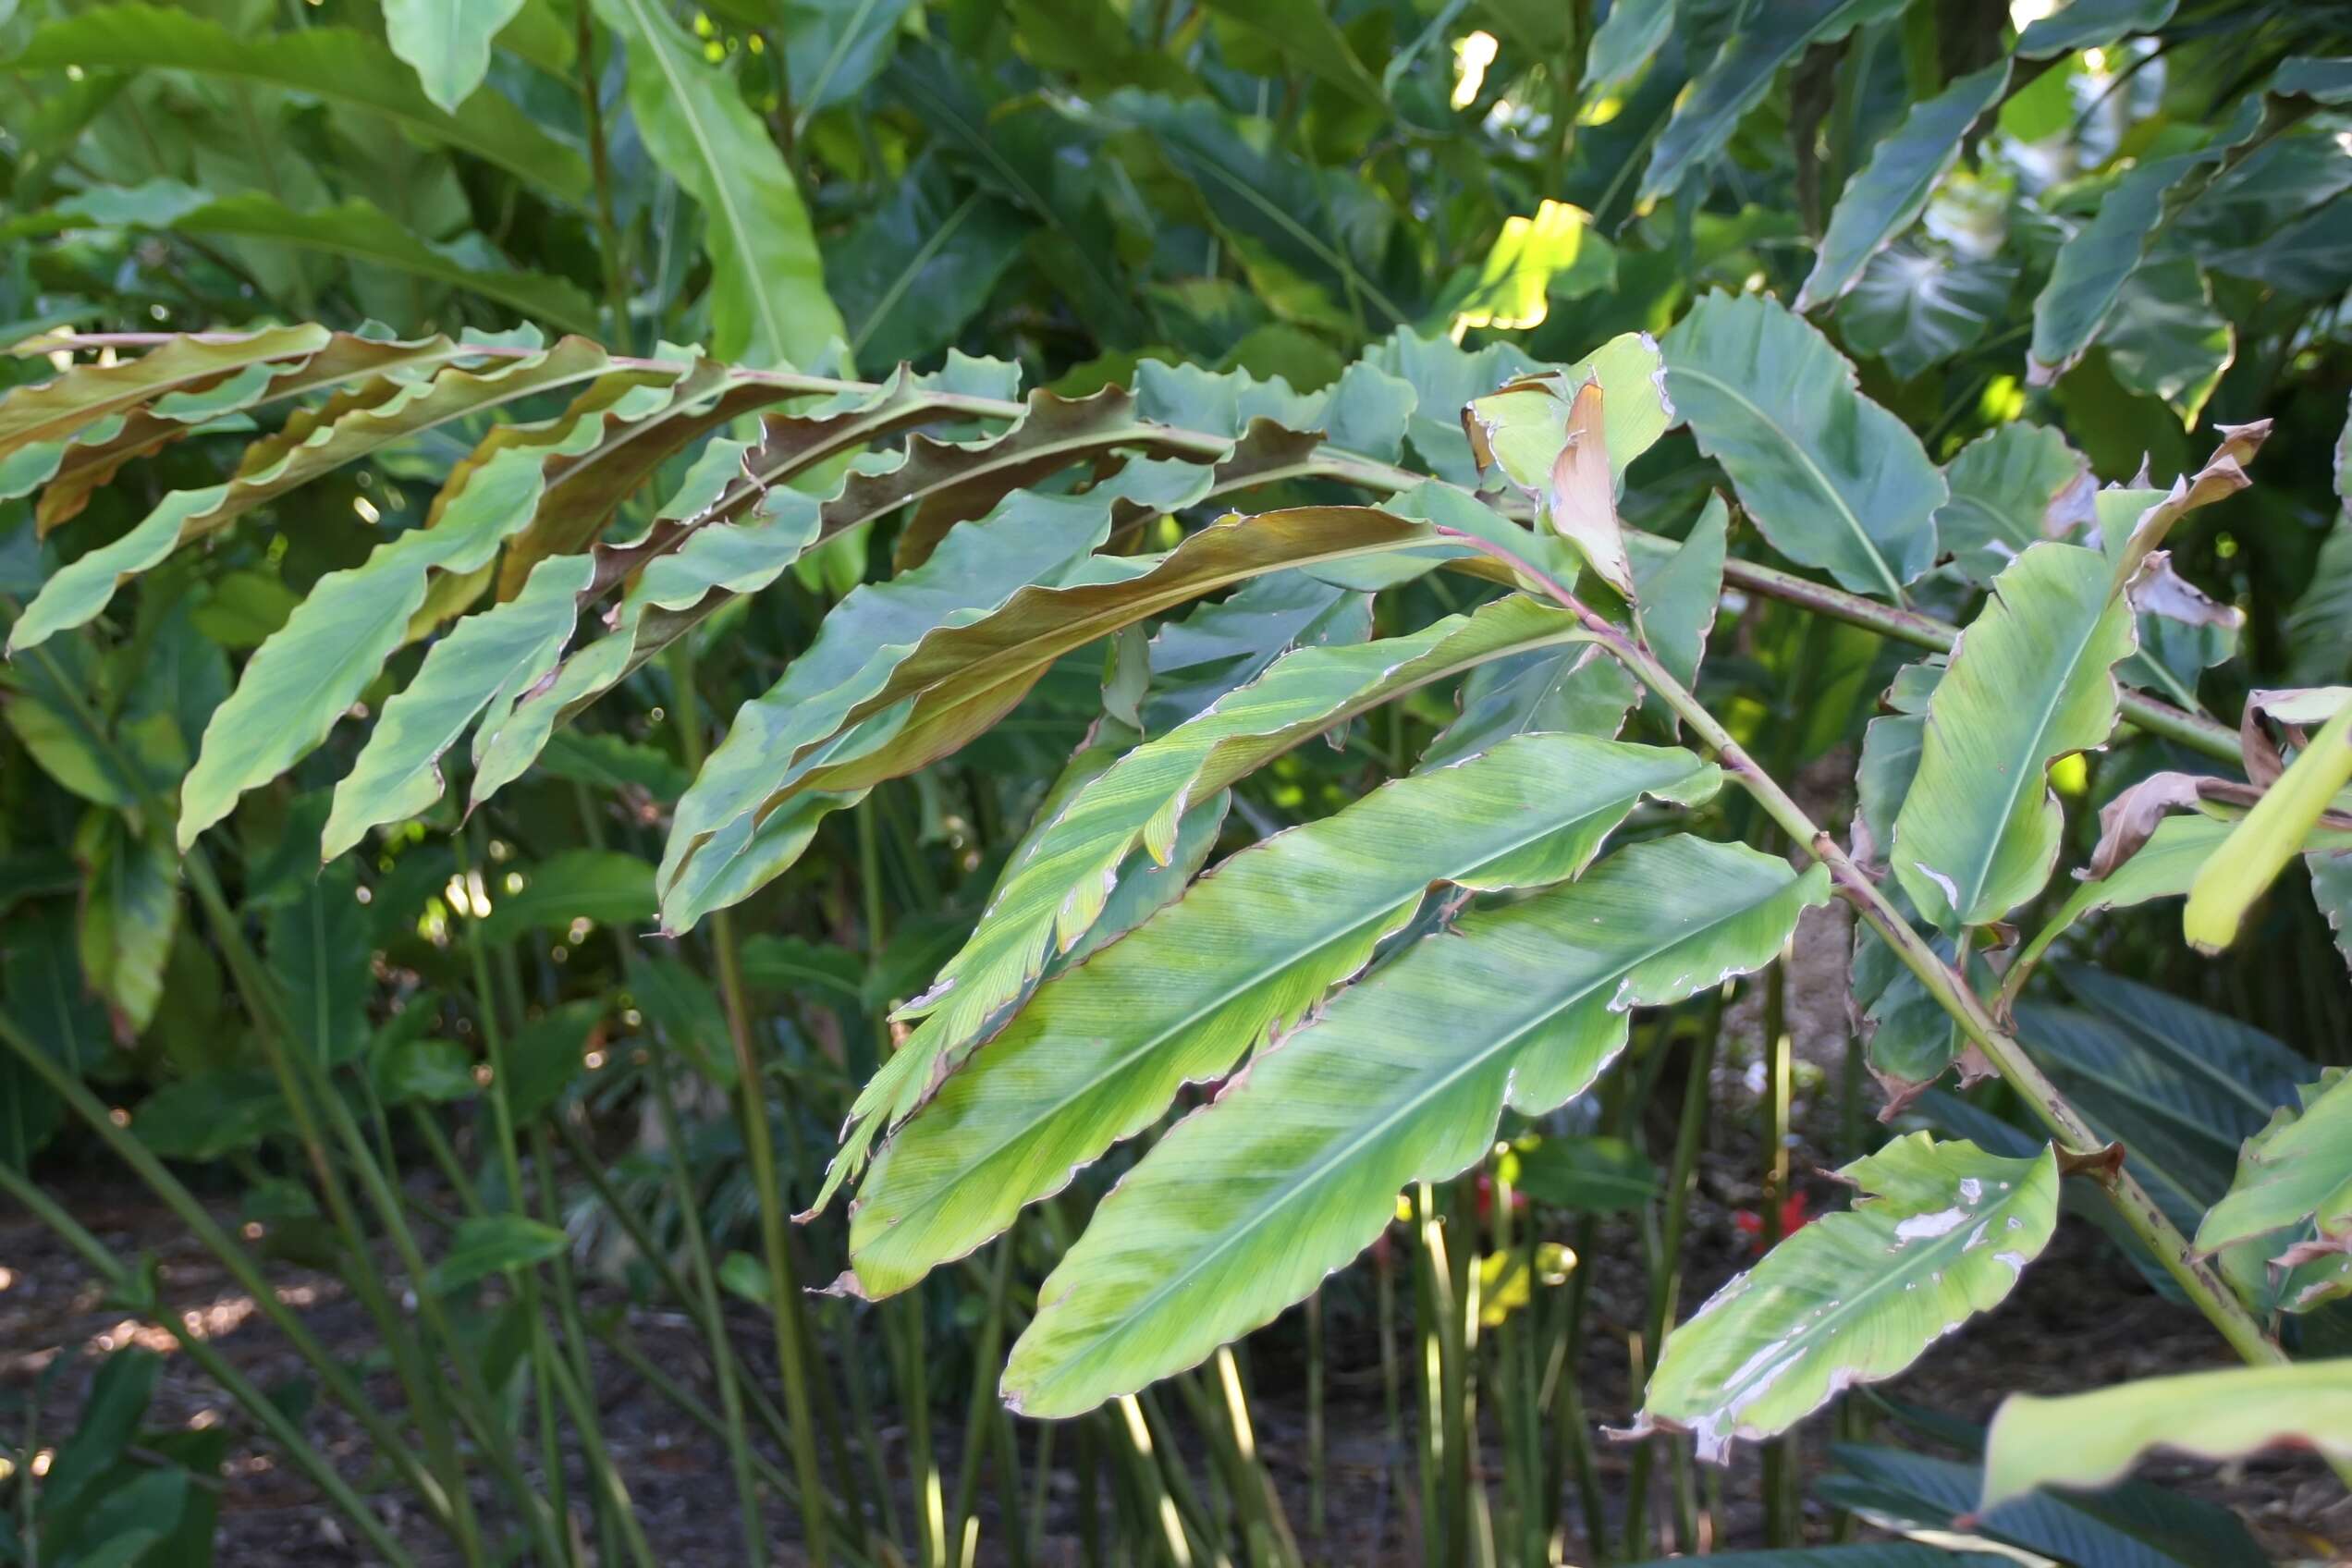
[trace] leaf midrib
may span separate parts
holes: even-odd
[[[939,1194],[950,1191],[1053,1117],[1119,1076],[1232,1001],[1396,913],[1400,904],[1394,899],[1337,930],[1329,931],[1310,948],[1292,950],[1290,958],[1258,968],[1148,1038],[1137,1043],[1116,1058],[1102,1058],[1095,1072],[1072,1089],[1042,1107],[1035,1116],[966,1162],[951,1178],[934,1183],[932,1191],[891,1223],[901,1228],[909,1219],[935,1208]],[[1554,820],[1439,876],[1415,879],[1412,889],[1425,888],[1430,880],[1452,881],[1545,838],[1567,832],[1610,811],[1628,796],[1620,794],[1574,816]],[[1654,789],[1671,787],[1671,780],[1629,791],[1635,802]],[[1413,900],[1417,894],[1409,889],[1398,899]]]
[[[1746,394],[1712,374],[1688,365],[1671,365],[1672,374],[1705,383],[1745,408],[1790,451],[1822,491],[1828,495],[1847,529],[1861,545],[1896,606],[1904,603],[1903,590],[1883,556],[1844,496],[1814,459],[1808,447],[1795,440],[1781,423]],[[1860,394],[1848,388],[1858,400]]]

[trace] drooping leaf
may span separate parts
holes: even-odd
[[[1894,825],[1890,861],[1894,876],[1923,914],[1947,929],[1996,920],[2040,890],[2052,872],[2062,837],[2063,811],[2045,777],[2057,758],[2103,744],[2116,722],[2117,689],[2112,670],[2135,646],[2131,606],[2110,594],[2111,570],[2100,553],[2063,543],[2032,545],[1995,579],[1987,606],[1971,624],[1930,702],[1919,766]]]
[[[2207,1214],[2196,1235],[2197,1249],[2207,1254],[2278,1231],[2312,1223],[2321,1239],[2342,1249],[2352,1247],[2352,1076],[2338,1072],[2301,1090],[2301,1108],[2285,1109],[2245,1145],[2236,1177],[2228,1193]]]
[[[710,350],[719,359],[762,368],[781,364],[810,368],[845,330],[826,289],[818,251],[805,206],[778,148],[728,77],[704,61],[700,47],[652,0],[594,0],[598,17],[626,42],[631,110],[651,155],[704,209],[705,247],[712,261]]]
[[[369,827],[407,819],[428,808],[444,792],[438,760],[484,710],[503,698],[510,702],[545,668],[552,666],[572,631],[579,596],[590,584],[596,565],[592,557],[556,557],[539,564],[521,597],[466,619],[431,649],[410,684],[388,701],[351,770],[337,785],[321,846],[322,858],[331,860],[353,848]]]
[[[1813,44],[1833,43],[1854,30],[1899,12],[1902,0],[1783,0],[1745,18],[1681,99],[1652,150],[1639,190],[1644,200],[1668,195],[1690,174],[1712,161],[1724,148],[1741,119],[1762,100],[1781,69]]]
[[[1803,564],[1825,568],[1845,587],[1900,600],[1903,587],[1932,565],[1936,548],[1933,515],[1949,496],[1944,483],[1917,439],[1899,419],[1858,393],[1853,370],[1818,331],[1767,297],[1716,294],[1698,300],[1663,341],[1669,392],[1706,453],[1722,462],[1746,510],[1778,550]]]
[[[569,200],[584,200],[591,187],[585,159],[545,132],[523,112],[496,93],[475,93],[452,111],[438,108],[420,88],[412,72],[386,46],[355,31],[314,26],[241,38],[202,15],[178,8],[125,2],[98,7],[41,27],[10,63],[17,69],[106,71],[179,70],[316,96],[386,117],[409,132],[462,150]]]
[[[165,968],[179,921],[178,863],[167,843],[140,833],[122,819],[105,813],[89,816],[76,846],[84,866],[78,934],[84,977],[115,1013],[128,1036],[142,1033],[153,1019],[165,994]]]
[[[1379,83],[1350,45],[1338,22],[1318,0],[1209,0],[1209,6],[1229,23],[1256,35],[1299,68],[1370,108],[1385,110],[1387,102]]]
[[[1934,97],[1917,103],[1893,132],[1876,145],[1867,162],[1840,196],[1810,272],[1794,306],[1801,313],[1844,295],[1868,260],[1918,219],[1937,184],[1954,164],[1968,129],[2001,95],[2010,74],[2006,59],[1956,80]]]
[[[2217,1462],[2280,1446],[2317,1452],[2336,1459],[2352,1458],[2352,1358],[2273,1366],[2246,1367],[2144,1378],[2084,1393],[2051,1398],[2012,1393],[1995,1413],[1987,1447],[1981,1509],[1989,1510],[2041,1487],[2096,1488],[2118,1480],[2146,1452],[2158,1448]]]
[[[1630,847],[1574,882],[1543,895],[1463,917],[1457,930],[1427,937],[1252,1066],[1214,1102],[1179,1125],[1125,1178],[1040,1292],[1040,1310],[1012,1351],[1002,1385],[1009,1403],[1030,1415],[1073,1415],[1200,1361],[1219,1344],[1268,1321],[1370,1242],[1391,1218],[1400,1187],[1456,1173],[1486,1154],[1504,1104],[1533,1115],[1579,1094],[1623,1048],[1633,1007],[1670,1003],[1771,961],[1804,908],[1827,897],[1826,878],[1746,849],[1679,837]]]
[[[2185,254],[2143,264],[2125,282],[2101,337],[2117,382],[2131,392],[2158,398],[2172,406],[2187,426],[2193,427],[2236,353],[2236,329],[2215,308],[2211,284],[2193,259]]]
[[[2060,247],[2048,281],[2035,301],[2028,382],[2047,386],[2078,361],[2108,322],[2163,216],[2200,188],[2235,146],[2252,134],[2260,118],[2260,100],[2242,100],[2238,114],[2198,149],[2140,162],[2115,180],[2091,217]]]
[[[781,11],[782,44],[797,139],[818,112],[855,97],[888,63],[892,45],[900,31],[911,0],[795,0]],[[753,8],[753,25],[767,25],[772,14],[765,7]]]
[[[1768,1437],[1787,1429],[1852,1383],[1880,1380],[1903,1370],[1933,1341],[2006,1297],[2023,1269],[2047,1244],[2057,1220],[2058,1172],[2051,1151],[2026,1160],[1991,1156],[1964,1140],[1937,1144],[1924,1132],[1897,1139],[1839,1172],[1861,1194],[1854,1209],[1824,1217],[1791,1235],[1669,1334],[1648,1390],[1640,1427],[1689,1431],[1704,1459],[1721,1461],[1735,1440]]]
[[[1603,96],[1630,80],[1648,64],[1671,34],[1675,18],[1675,6],[1669,0],[1645,4],[1611,4],[1587,47],[1581,89],[1589,95]],[[1540,15],[1549,8],[1538,6],[1534,9]]]
[[[875,1159],[852,1218],[851,1261],[865,1290],[879,1295],[901,1289],[1007,1226],[1023,1206],[1060,1188],[1072,1170],[1158,1116],[1182,1083],[1219,1074],[1267,1032],[1291,1026],[1410,917],[1433,880],[1476,888],[1537,885],[1576,874],[1643,795],[1701,799],[1716,786],[1716,772],[1688,753],[1567,736],[1529,736],[1467,762],[1393,782],[1333,817],[1280,835],[1235,856],[1129,937],[1043,986],[993,1041],[944,1084]]]
[[[2112,44],[2128,34],[2153,31],[2171,18],[2178,0],[2070,0],[2069,4],[2029,23],[2018,38],[2017,52],[2023,58],[2037,59]]]
[[[474,92],[487,73],[493,39],[522,9],[523,0],[386,0],[384,7],[387,37],[394,52],[414,67],[427,96],[445,112],[453,112]]]
[[[1971,581],[1987,584],[2024,550],[2041,540],[2068,538],[2090,520],[2092,486],[2088,463],[2057,431],[2022,421],[2003,424],[1973,441],[1954,456],[1945,471],[1952,498],[1935,515],[1939,540]]]

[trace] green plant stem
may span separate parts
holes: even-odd
[[[1786,977],[1790,949],[1784,945],[1779,959],[1768,972],[1762,1020],[1765,1084],[1759,1131],[1764,1147],[1759,1237],[1767,1253],[1782,1239],[1782,1209],[1789,1190],[1788,1133],[1791,1097],[1792,1055],[1786,1011]],[[1766,1546],[1780,1549],[1798,1544],[1799,1532],[1795,1484],[1797,1460],[1793,1432],[1768,1439],[1760,1445]]]
[[[1695,696],[1625,632],[1576,600],[1565,588],[1500,545],[1477,537],[1439,531],[1503,562],[1572,612],[1649,689],[1663,700],[1784,832],[1830,872],[1835,891],[1885,940],[2069,1154],[2098,1155],[2107,1146],[2016,1039],[1999,1028],[1971,987],[1929,948],[1868,876],[1745,751]],[[2288,1357],[2126,1170],[2117,1170],[2104,1185],[2123,1219],[2236,1351],[2252,1366],[2284,1365]]]
[[[1934,618],[1886,605],[1765,565],[1732,558],[1724,563],[1725,584],[1787,602],[1931,651],[1950,651],[1958,636],[1957,629]],[[2137,727],[2218,760],[2236,763],[2242,757],[2237,735],[2230,728],[2128,688],[2121,695],[2122,715]],[[1391,494],[1428,482],[1429,476],[1382,460],[1328,447],[1293,464],[1256,472],[1246,481],[1251,487],[1286,479],[1322,479]],[[927,413],[980,420],[1020,421],[1028,411],[1023,402],[933,390],[916,393],[901,409],[907,420]],[[880,384],[786,372],[736,369],[729,374],[736,382],[777,386],[781,394],[870,397],[884,389]],[[1213,461],[1231,451],[1232,438],[1219,434],[1141,422],[1132,442],[1172,454]],[[67,333],[40,340],[44,347],[67,349],[150,348],[177,339],[226,340],[234,334]],[[688,368],[672,361],[613,356],[610,365],[677,374]],[[538,351],[517,347],[468,345],[467,354],[520,357]],[[1505,516],[1531,516],[1530,502],[1512,501],[1500,507]],[[1629,528],[1627,535],[1654,543],[1672,543]]]
[[[979,1437],[989,1418],[1005,1321],[1005,1297],[1014,1243],[1012,1236],[998,1238],[981,1329],[974,1349],[974,1378],[966,1411],[964,1457],[944,1538],[961,1546],[977,1498],[983,1452]]]
[[[729,1451],[744,1536],[745,1562],[755,1568],[764,1568],[766,1562],[766,1532],[751,1465],[753,1456],[732,1351],[728,1336],[707,1241],[703,1232],[699,1199],[688,1173],[683,1128],[665,1066],[656,1060],[648,1072],[654,1100],[668,1147],[669,1182],[686,1240],[694,1296],[689,1309],[699,1314],[719,1395],[725,1441]]]
[[[192,1332],[178,1315],[158,1305],[153,1317],[171,1334],[184,1353],[275,1440],[292,1462],[305,1473],[385,1562],[398,1568],[414,1568],[414,1560],[276,1402],[254,1386],[209,1342]],[[0,1163],[0,1186],[64,1241],[115,1291],[127,1295],[138,1292],[141,1281],[101,1242],[23,1175]],[[22,1491],[28,1500],[31,1494],[29,1465]]]
[[[1321,1292],[1319,1286],[1305,1305],[1307,1348],[1307,1393],[1306,1429],[1308,1481],[1308,1530],[1319,1542],[1326,1533],[1326,1452],[1325,1411],[1326,1353]]]
[[[592,1486],[592,1504],[597,1515],[599,1563],[618,1559],[616,1537],[634,1533],[637,1525],[628,1505],[625,1486],[611,1469],[600,1429],[583,1437],[582,1450]],[[581,1389],[594,1390],[595,1382],[574,1270],[569,1251],[558,1252],[548,1265],[563,1343],[557,1348],[566,1354],[573,1379]],[[553,1148],[544,1122],[534,1122],[530,1130],[543,1221],[563,1229],[563,1209],[557,1182]]]
[[[506,1211],[519,1215],[528,1212],[509,1090],[510,1066],[505,1053],[505,1030],[493,986],[479,917],[464,920],[464,937],[475,989],[475,1010],[481,1024],[490,1076],[488,1100]],[[567,1547],[570,1544],[569,1498],[556,1405],[554,1349],[548,1336],[536,1267],[505,1269],[508,1284],[517,1292],[527,1328],[544,1477],[548,1501]],[[451,838],[458,875],[471,879],[477,875],[472,845],[480,837],[479,820]]]
[[[612,195],[612,183],[600,88],[596,71],[596,36],[593,8],[585,5],[576,7],[576,64],[595,201],[594,209],[601,264],[612,329],[620,343],[630,343],[631,326],[625,271]]]
[[[341,1361],[328,1354],[271,1287],[245,1249],[223,1230],[201,1203],[138,1138],[116,1124],[103,1103],[75,1076],[51,1059],[6,1013],[0,1013],[0,1042],[15,1052],[148,1187],[222,1264],[264,1317],[279,1329],[336,1400],[358,1420],[378,1450],[442,1524],[450,1524],[452,1510],[440,1480],[415,1453]]]
[[[801,1510],[807,1558],[813,1568],[824,1568],[829,1558],[827,1522],[820,1501],[825,1495],[817,1455],[800,1283],[790,1247],[789,1202],[778,1175],[738,949],[731,922],[723,912],[713,922],[713,942],[720,995],[736,1065],[738,1109],[758,1206],[762,1245],[768,1274],[770,1317],[791,1432],[790,1447],[802,1503]],[[691,643],[683,639],[672,644],[668,656],[674,708],[683,761],[690,773],[699,772],[705,755]]]

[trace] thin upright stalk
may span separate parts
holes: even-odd
[[[582,107],[595,201],[594,211],[598,235],[599,255],[611,325],[617,340],[626,346],[630,342],[631,328],[625,268],[612,195],[612,178],[596,64],[596,37],[593,7],[583,5],[576,7],[577,38],[576,46],[577,79]]]
[[[1768,1252],[1782,1236],[1782,1207],[1789,1191],[1788,1130],[1791,1106],[1792,1045],[1786,1016],[1786,974],[1790,951],[1785,948],[1767,974],[1763,1013],[1765,1092],[1759,1111],[1763,1165],[1759,1238]],[[1771,1548],[1797,1545],[1801,1532],[1795,1495],[1797,1460],[1794,1432],[1768,1439],[1760,1445],[1766,1544]]]
[[[964,1454],[945,1539],[961,1544],[977,1500],[979,1476],[984,1455],[981,1435],[988,1425],[1005,1320],[1005,1298],[1014,1243],[1011,1235],[998,1238],[981,1330],[974,1348],[974,1366],[972,1389],[966,1410]],[[1011,1519],[1008,1527],[1018,1527]]]

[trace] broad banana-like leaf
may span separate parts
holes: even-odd
[[[626,43],[630,108],[649,153],[704,209],[705,248],[712,263],[711,345],[714,357],[762,368],[781,364],[811,367],[846,330],[827,291],[808,211],[778,150],[731,80],[706,62],[700,47],[654,0],[593,0],[599,18]]]
[[[2352,1357],[2277,1366],[2242,1367],[2141,1379],[2089,1392],[2053,1398],[2011,1393],[1993,1418],[1987,1447],[1981,1509],[1989,1510],[2042,1486],[2084,1489],[2102,1488],[2124,1476],[2142,1455],[2156,1448],[2220,1462],[2283,1445],[2352,1460]]]
[[[2034,303],[2028,384],[2048,385],[2074,365],[2100,335],[2165,214],[2201,189],[2232,151],[2254,132],[2262,116],[2259,94],[2242,99],[2237,114],[2200,148],[2139,163],[2122,176],[2102,198],[2095,214],[2060,247],[2048,281]]]
[[[2191,812],[2163,818],[2138,851],[2107,876],[2085,877],[2058,911],[2012,962],[2012,973],[2031,968],[2064,931],[2089,913],[2133,907],[2162,898],[2186,896],[2196,873],[2232,830],[2230,820]]]
[[[683,929],[700,916],[727,861],[751,844],[759,803],[804,777],[810,753],[842,732],[864,699],[883,689],[893,672],[937,628],[971,623],[999,609],[1023,585],[1085,556],[1109,533],[1108,504],[1023,491],[1001,503],[988,517],[954,529],[926,564],[894,579],[855,588],[827,616],[814,641],[767,692],[740,707],[727,734],[678,806],[658,880],[670,929]]]
[[[2063,811],[2045,776],[2057,758],[2104,744],[2115,723],[2118,693],[2113,668],[2137,646],[2131,606],[2111,592],[2111,570],[2100,553],[2063,543],[2032,545],[1995,580],[1987,606],[1968,627],[1930,701],[1919,766],[1895,821],[1890,860],[1894,876],[1924,915],[1947,929],[1995,921],[2039,891],[2052,872],[2063,833]]]
[[[1906,1367],[1933,1341],[2004,1298],[2055,1229],[2059,1177],[2052,1151],[2025,1160],[1991,1156],[1965,1140],[1938,1144],[1923,1132],[1899,1138],[1838,1172],[1860,1194],[1854,1209],[1824,1217],[1781,1242],[1756,1268],[1733,1280],[1666,1338],[1636,1428],[1688,1431],[1701,1459],[1721,1464],[1734,1440],[1765,1438],[1787,1429],[1848,1386],[1891,1377]]]
[[[2210,1253],[2275,1231],[2308,1225],[2316,1227],[2318,1243],[2339,1252],[2352,1250],[2352,1074],[2336,1072],[2301,1089],[2300,1109],[2283,1109],[2263,1131],[2247,1142],[2233,1187],[2207,1215],[2195,1238],[2199,1252]]]
[[[1916,104],[1899,127],[1873,149],[1871,155],[1838,199],[1814,264],[1798,295],[1795,309],[1803,313],[1844,293],[1868,259],[1917,220],[1934,189],[1957,160],[1963,140],[1975,121],[1999,98],[2009,78],[2009,62],[2005,59],[1955,81],[1936,96]]]
[[[1973,582],[1987,584],[2025,549],[2046,539],[2067,539],[2093,519],[2093,484],[2087,460],[2056,431],[2023,421],[2003,424],[1965,447],[1945,469],[1952,496],[1935,516],[1939,542]]]
[[[496,93],[475,93],[452,112],[435,105],[399,58],[375,40],[353,30],[316,26],[245,37],[185,8],[116,3],[42,26],[8,64],[16,70],[133,71],[142,69],[181,70],[238,84],[252,84],[300,93],[384,116],[410,133],[465,151],[569,201],[585,201],[591,190],[587,163],[577,152],[550,137],[516,105]]]
[[[406,819],[428,808],[444,792],[438,760],[488,706],[503,698],[510,702],[557,657],[571,634],[581,596],[594,581],[594,557],[574,555],[542,561],[520,597],[466,619],[430,650],[410,684],[389,700],[349,775],[337,785],[321,844],[322,857],[330,861],[356,845],[368,827]]]
[[[1040,1291],[1040,1310],[1011,1352],[1002,1388],[1011,1405],[1033,1415],[1072,1415],[1193,1365],[1304,1297],[1380,1232],[1403,1185],[1453,1175],[1487,1153],[1503,1105],[1538,1114],[1584,1091],[1623,1047],[1634,1007],[1672,1003],[1772,962],[1805,908],[1827,899],[1826,875],[1818,865],[1800,876],[1781,861],[1744,847],[1676,837],[1627,848],[1576,881],[1526,900],[1465,915],[1335,999],[1319,1018],[1256,1060],[1213,1103],[1178,1124],[1120,1184]],[[1516,765],[1533,737],[1490,753],[1493,763]],[[1568,739],[1586,750],[1609,743]]]
[[[2352,781],[2352,701],[2346,701],[2230,834],[2199,872],[2190,888],[2183,917],[2185,936],[2192,945],[2209,953],[2229,946],[2236,937],[2246,911],[2305,844],[2339,791]]]
[[[1678,801],[1702,799],[1719,784],[1718,771],[1684,752],[1565,736],[1527,736],[1457,766],[1395,780],[1333,816],[1276,836],[1233,857],[1128,937],[1045,986],[878,1153],[851,1219],[851,1257],[861,1285],[875,1295],[897,1292],[1006,1228],[1023,1206],[1060,1189],[1073,1170],[1159,1116],[1182,1084],[1218,1075],[1268,1033],[1290,1027],[1414,914],[1433,881],[1473,889],[1536,886],[1575,875],[1645,794]]]
[[[610,364],[602,349],[572,337],[544,354],[499,359],[477,369],[454,364],[428,380],[386,375],[335,396],[317,409],[300,410],[278,434],[249,447],[237,475],[218,485],[167,494],[141,521],[119,537],[85,553],[50,577],[10,632],[10,648],[20,650],[97,617],[125,581],[165,561],[177,547],[226,527],[247,511],[360,456],[455,420],[529,396],[601,376]],[[634,385],[647,378],[633,371],[613,380]]]
[[[1652,150],[1639,192],[1644,201],[1668,195],[1688,176],[1721,153],[1740,121],[1763,99],[1781,69],[1812,44],[1833,43],[1857,28],[1891,16],[1903,9],[1903,0],[1782,0],[1777,4],[1757,9],[1724,43],[1713,60],[1677,102],[1672,116]]]
[[[828,680],[818,698],[785,709],[777,691],[747,706],[681,804],[664,856],[664,922],[683,930],[717,906],[715,889],[740,844],[748,843],[763,820],[802,791],[849,793],[909,772],[952,752],[1010,711],[1055,659],[1121,628],[1269,571],[1351,560],[1431,540],[1427,525],[1369,508],[1319,507],[1224,519],[1198,532],[1141,575],[1020,588],[1007,597],[941,616],[940,588],[921,595],[930,619],[912,646],[863,643],[851,653],[863,668],[854,681]],[[1020,492],[1005,505],[1031,512],[1052,508],[1082,521],[1090,549],[1108,528],[1108,501]],[[895,603],[913,575],[860,591]],[[974,579],[939,577],[937,557],[920,570],[967,594]],[[823,647],[842,612],[837,609],[818,641]]]
[[[504,539],[526,524],[544,487],[546,459],[584,449],[600,437],[604,414],[648,389],[613,377],[578,399],[563,415],[536,425],[498,427],[461,463],[435,501],[427,523],[379,545],[361,566],[327,574],[248,662],[236,689],[212,716],[197,762],[183,783],[178,834],[183,851],[203,830],[227,815],[241,793],[277,776],[318,745],[405,640],[435,574],[452,579],[487,569]]]
[[[488,69],[493,39],[521,8],[524,0],[386,0],[384,10],[387,39],[394,52],[413,67],[427,96],[445,112],[453,112],[479,87]]]
[[[1723,464],[1745,507],[1777,550],[1805,565],[1824,568],[1847,588],[1900,601],[1904,585],[1929,569],[1937,554],[1933,516],[1949,497],[1945,484],[1917,438],[1896,416],[1860,395],[1853,368],[1815,328],[1768,297],[1714,294],[1698,300],[1663,340],[1669,393],[1705,452]]]
[[[1516,594],[1402,637],[1366,643],[1300,649],[1277,661],[1259,680],[1231,692],[1192,720],[1129,753],[1056,807],[1014,855],[972,936],[924,993],[892,1016],[922,1021],[859,1096],[818,1207],[856,1166],[877,1132],[911,1114],[1000,1012],[1023,994],[1056,949],[1067,951],[1099,925],[1103,907],[1119,884],[1119,868],[1137,848],[1166,863],[1186,807],[1253,772],[1273,757],[1398,693],[1518,651],[1590,642],[1574,617]]]
[[[2179,0],[2073,0],[2052,14],[2040,16],[2023,30],[2016,46],[2020,57],[2040,59],[2090,48],[2109,46],[2131,33],[2153,31],[2171,18]]]

